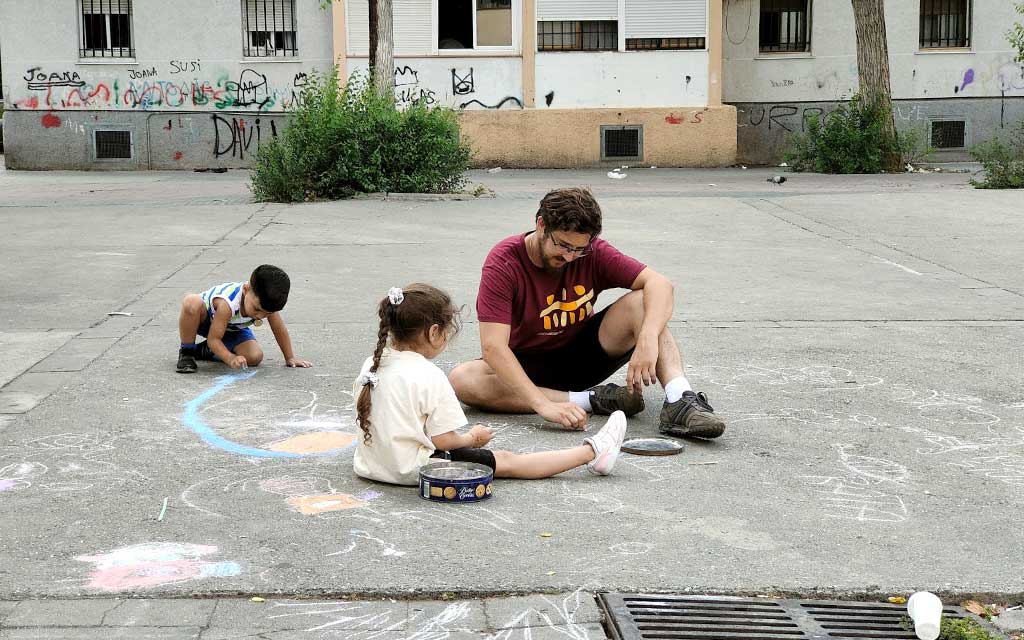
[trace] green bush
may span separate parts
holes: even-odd
[[[894,141],[883,134],[885,120],[893,116],[876,101],[867,101],[857,93],[847,102],[840,104],[823,118],[815,115],[808,118],[806,132],[791,135],[785,161],[796,171],[806,171],[835,174],[881,173],[885,155],[890,151],[897,153],[906,161],[919,159],[931,152],[923,146],[924,137],[920,131],[913,130],[905,133],[898,133]]]
[[[251,189],[259,201],[291,202],[315,199],[338,199],[369,192],[414,192],[439,193],[455,191],[464,184],[463,172],[469,167],[470,148],[460,141],[458,120],[451,109],[415,103],[400,111],[392,98],[379,96],[365,77],[355,78],[339,91],[336,70],[330,74],[312,74],[300,98],[289,111],[287,125],[280,136],[261,145],[255,157],[251,177]]]
[[[970,183],[976,188],[995,189],[1024,188],[1024,120],[1006,140],[996,137],[972,147],[970,151],[972,158],[981,163],[984,170],[984,176],[982,180],[971,179]]]

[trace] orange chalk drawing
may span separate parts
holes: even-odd
[[[309,454],[325,452],[346,447],[356,439],[354,434],[335,431],[317,431],[303,434],[272,443],[267,446],[268,450],[299,454]]]
[[[290,497],[287,502],[292,509],[306,515],[316,515],[327,512],[344,510],[366,506],[367,502],[349,494],[333,494]]]

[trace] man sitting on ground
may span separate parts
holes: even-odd
[[[494,247],[484,263],[477,302],[483,358],[457,365],[448,376],[461,402],[486,411],[535,414],[571,429],[584,429],[588,413],[607,415],[621,409],[628,417],[643,411],[643,386],[660,381],[667,395],[658,419],[660,432],[679,437],[716,438],[724,432],[725,424],[715,413],[703,393],[695,393],[684,375],[681,353],[667,326],[674,306],[674,287],[666,277],[623,253],[598,237],[602,228],[602,210],[588,189],[572,188],[552,191],[542,199],[533,231],[507,238]],[[600,291],[611,288],[627,288],[632,290],[603,311],[593,312]],[[627,362],[626,385],[600,384]]]

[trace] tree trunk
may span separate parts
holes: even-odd
[[[891,100],[890,76],[884,13],[884,0],[852,0],[855,24],[859,81],[861,94],[867,103],[876,101],[887,114],[883,126],[883,134],[887,139],[884,144],[888,150],[883,159],[883,169],[890,172],[902,171],[902,160],[895,146],[897,140]]]
[[[392,0],[369,0],[369,63],[371,78],[378,93],[383,97],[394,96],[393,26],[392,5]]]

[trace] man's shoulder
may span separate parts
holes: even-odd
[[[495,244],[489,253],[485,261],[485,265],[497,262],[505,262],[517,259],[519,248],[523,242],[524,234],[517,234],[508,237]]]

